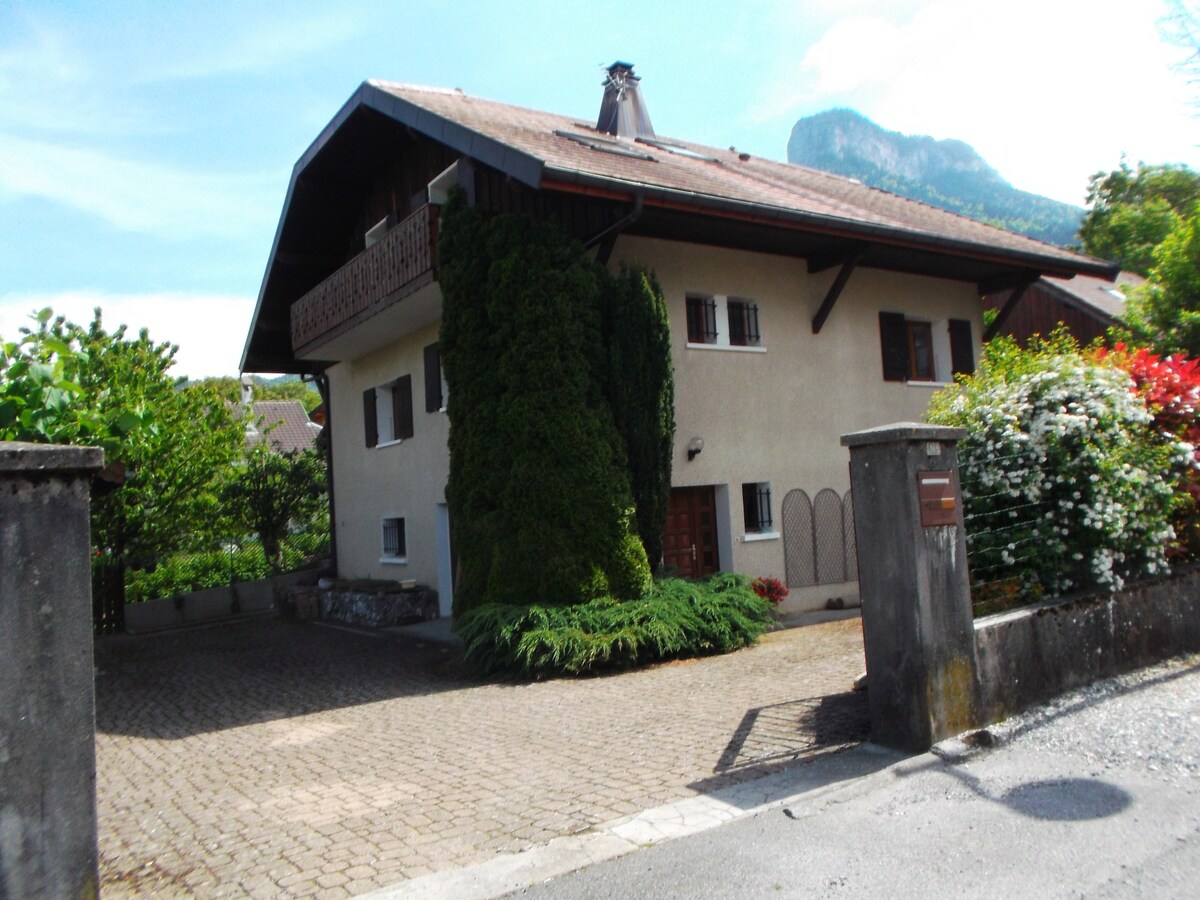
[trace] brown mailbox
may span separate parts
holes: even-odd
[[[955,525],[957,520],[957,505],[952,471],[947,470],[917,472],[918,496],[922,526]]]

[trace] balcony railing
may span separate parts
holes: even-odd
[[[397,224],[379,241],[359,254],[295,302],[291,311],[291,335],[293,351],[299,352],[316,342],[339,334],[432,280],[435,266],[437,225],[439,206],[425,205]]]

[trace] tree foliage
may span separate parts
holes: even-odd
[[[661,561],[670,489],[674,432],[674,398],[669,325],[664,296],[654,276],[640,267],[623,265],[618,277],[603,279],[603,331],[608,353],[607,396],[625,452],[636,512],[636,528],[651,565]]]
[[[1087,200],[1089,207],[1079,231],[1082,248],[1089,254],[1120,263],[1122,269],[1147,276],[1155,264],[1155,249],[1178,225],[1180,221],[1193,215],[1200,195],[1200,175],[1183,165],[1148,165],[1140,162],[1135,171],[1123,159],[1120,168],[1108,173],[1098,172],[1089,180]]]
[[[1052,594],[1083,588],[1119,589],[1127,579],[1165,571],[1167,550],[1173,541],[1172,517],[1178,505],[1175,482],[1191,461],[1191,446],[1154,428],[1152,415],[1128,373],[1107,360],[1088,357],[1062,332],[1044,341],[1035,338],[1025,350],[1006,337],[990,342],[975,374],[933,396],[928,421],[967,428],[968,436],[959,444],[964,512],[972,523],[968,544],[973,574],[986,578],[1018,578],[1028,584],[1039,583]]]
[[[285,377],[269,381],[257,376],[251,376],[253,380],[252,390],[254,401],[291,400],[299,400],[304,407],[306,413],[311,413],[321,402],[320,393],[309,383],[303,382],[297,377]],[[189,382],[189,386],[194,385],[210,386],[216,389],[227,402],[233,404],[239,403],[241,399],[241,379],[231,376],[213,376]]]
[[[625,302],[605,297],[615,287],[607,270],[591,261],[553,225],[527,216],[509,215],[486,220],[455,196],[444,210],[439,251],[443,309],[440,347],[447,383],[451,458],[447,497],[461,570],[455,591],[455,618],[484,603],[522,604],[532,597],[549,604],[577,603],[600,597],[638,598],[650,582],[646,552],[634,528],[635,505],[625,444],[615,424],[610,391],[619,390],[611,377],[613,350],[605,339],[603,320],[613,323],[633,315],[627,305],[653,294],[653,283],[630,274]],[[662,417],[653,400],[651,417],[658,425],[653,441],[661,440]]]
[[[125,325],[107,333],[99,309],[86,329],[44,310],[37,317],[37,330],[30,329],[19,340],[4,344],[3,415],[9,424],[0,432],[5,438],[98,445],[106,451],[106,461],[124,467],[124,483],[92,502],[92,540],[104,557],[122,565],[150,564],[162,553],[204,541],[217,526],[217,480],[241,454],[245,435],[216,391],[202,386],[178,387],[169,374],[177,348],[169,343],[153,343],[145,329],[129,338]]]
[[[1137,342],[1149,344],[1162,355],[1181,354],[1191,357],[1200,356],[1200,210],[1194,210],[1187,215],[1176,218],[1170,230],[1155,248],[1148,282],[1134,292],[1129,301],[1125,318],[1127,326]]]
[[[267,560],[276,573],[284,567],[283,540],[293,525],[307,524],[327,510],[327,502],[324,461],[317,450],[274,452],[263,442],[249,449],[243,464],[234,469],[219,495],[223,511],[243,530],[257,534]]]

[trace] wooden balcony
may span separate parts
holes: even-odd
[[[359,254],[295,302],[291,309],[291,337],[293,352],[299,357],[314,357],[325,344],[377,315],[435,280],[436,242],[439,206],[425,205],[397,224],[379,241]]]

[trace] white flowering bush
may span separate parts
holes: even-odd
[[[959,444],[960,471],[973,581],[1019,583],[1024,593],[1056,595],[1083,588],[1120,589],[1129,579],[1162,573],[1167,567],[1166,549],[1175,536],[1170,522],[1177,500],[1174,484],[1191,459],[1191,446],[1153,429],[1151,413],[1126,372],[1091,355],[1085,356],[1067,335],[1057,335],[1023,350],[1007,338],[989,343],[977,372],[934,396],[929,413],[930,422],[967,428],[969,436]]]

